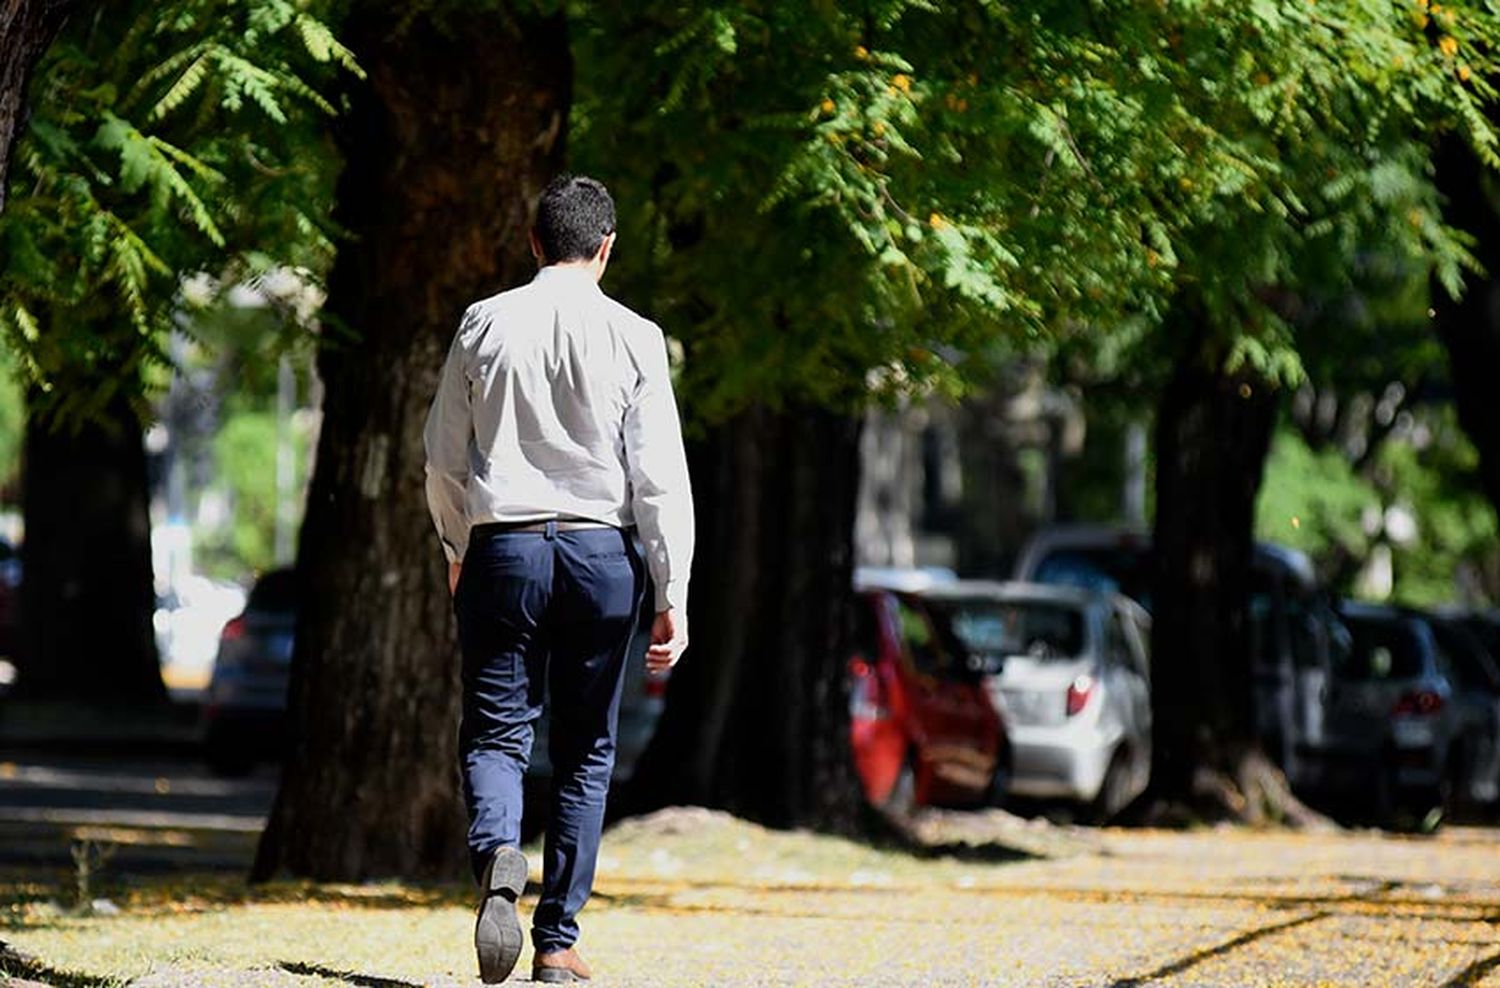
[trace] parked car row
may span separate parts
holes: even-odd
[[[1254,714],[1259,741],[1301,792],[1356,795],[1378,818],[1435,821],[1456,801],[1493,808],[1500,799],[1500,624],[1495,616],[1426,612],[1337,600],[1320,589],[1306,556],[1285,547],[1261,544],[1253,555],[1250,621]],[[1145,533],[1100,526],[1062,526],[1039,533],[1020,557],[1018,579],[1128,595],[1149,610],[1151,603],[1152,543]]]
[[[1120,594],[1061,587],[930,578],[921,574],[862,571],[856,574],[856,649],[849,666],[851,741],[856,768],[870,803],[900,814],[917,805],[975,805],[998,802],[1009,794],[1069,799],[1084,804],[1098,821],[1114,816],[1146,788],[1150,764],[1149,616],[1141,606]]]

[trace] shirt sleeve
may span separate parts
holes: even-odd
[[[659,328],[652,325],[645,352],[640,355],[639,379],[624,419],[624,438],[634,517],[647,557],[647,563],[656,588],[655,608],[658,612],[671,608],[685,611],[694,543],[694,510],[678,410],[673,396],[665,340]]]
[[[472,307],[465,316],[449,350],[424,429],[426,492],[428,507],[446,556],[450,562],[461,562],[466,551],[470,526],[466,509],[466,497],[470,468],[470,448],[474,432],[470,389],[466,371],[466,337],[476,318]]]

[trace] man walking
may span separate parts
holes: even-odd
[[[543,888],[533,916],[533,979],[553,983],[587,980],[591,973],[576,951],[577,914],[590,896],[613,761],[623,671],[649,574],[655,587],[655,615],[646,660],[648,669],[664,673],[687,646],[686,603],[694,521],[688,477],[662,331],[599,289],[615,241],[615,206],[604,185],[592,179],[564,175],[543,190],[530,240],[540,269],[534,281],[468,307],[449,353],[425,428],[428,503],[447,558],[462,651],[463,707],[460,750],[471,862],[482,889],[475,938],[482,981],[503,982],[518,961],[523,938],[515,907],[529,873],[519,845],[523,780],[545,691],[550,694],[552,786],[544,849]]]

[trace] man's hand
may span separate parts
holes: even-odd
[[[450,562],[448,573],[448,583],[450,591],[450,596],[456,594],[456,589],[460,576],[462,563],[458,562]]]
[[[646,664],[649,672],[662,673],[673,668],[688,644],[686,615],[669,608],[656,614],[652,627],[651,642],[646,654]]]

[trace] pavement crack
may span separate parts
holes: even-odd
[[[1213,958],[1221,956],[1262,938],[1326,918],[1330,913],[1326,911],[1318,911],[1306,915],[1247,931],[1213,946],[1196,951],[1160,967],[1144,975],[1115,981],[1109,988],[1139,988],[1152,982],[1179,974]]]

